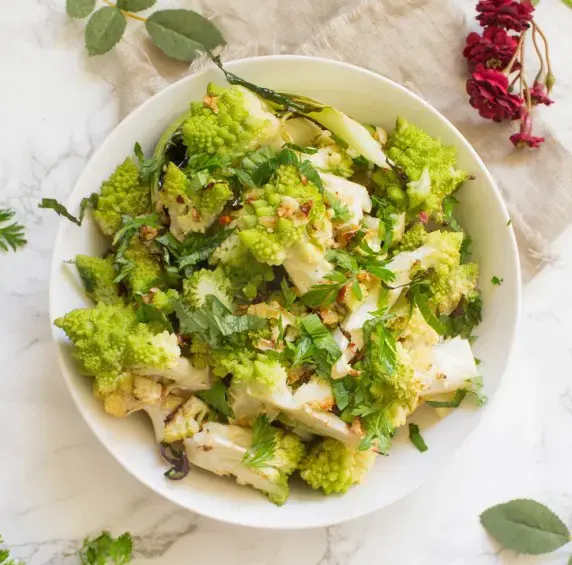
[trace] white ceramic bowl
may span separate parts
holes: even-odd
[[[253,527],[287,529],[327,526],[361,516],[388,505],[409,493],[446,465],[461,443],[487,413],[488,408],[474,409],[462,407],[443,420],[438,420],[429,408],[414,417],[431,449],[422,455],[410,445],[403,432],[399,434],[389,457],[380,457],[364,484],[353,488],[343,496],[323,496],[304,485],[293,484],[291,497],[283,507],[276,507],[257,491],[194,468],[184,481],[173,482],[162,477],[167,465],[157,455],[151,426],[142,414],[121,420],[104,414],[100,402],[92,397],[90,380],[79,375],[70,353],[71,349],[63,332],[54,327],[53,335],[57,345],[63,376],[82,416],[109,452],[135,477],[157,493],[185,508],[218,520]],[[294,56],[274,56],[235,61],[226,65],[229,70],[253,82],[278,90],[311,96],[339,108],[358,120],[392,129],[397,116],[402,116],[420,126],[446,143],[458,147],[458,166],[475,175],[476,180],[467,183],[460,192],[459,218],[474,238],[474,256],[481,266],[481,286],[484,304],[484,318],[474,350],[482,365],[486,393],[491,399],[497,391],[511,351],[520,307],[520,278],[516,244],[512,228],[506,225],[509,217],[493,180],[478,155],[452,124],[425,102],[401,86],[372,72],[346,64],[323,59]],[[164,128],[193,101],[203,97],[207,83],[214,80],[224,85],[223,73],[211,68],[174,84],[148,101],[125,119],[111,134],[90,160],[69,200],[70,210],[77,210],[80,199],[99,189],[100,184],[133,148],[134,142],[139,141],[147,152],[151,151]],[[88,306],[75,273],[64,262],[79,253],[96,254],[104,250],[104,242],[90,218],[81,228],[62,220],[54,250],[50,294],[50,311],[52,320],[74,308]],[[503,276],[505,282],[499,288],[489,283],[493,275]]]

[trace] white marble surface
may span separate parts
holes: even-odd
[[[266,532],[223,525],[178,509],[141,486],[105,452],[82,421],[60,377],[50,337],[47,309],[47,284],[50,255],[58,223],[56,216],[35,209],[40,196],[52,195],[65,200],[87,159],[119,119],[114,87],[97,74],[98,65],[86,61],[81,46],[81,27],[66,21],[61,0],[0,0],[0,66],[2,73],[0,96],[0,203],[14,206],[27,227],[30,244],[18,254],[0,255],[1,324],[0,357],[2,392],[0,396],[0,531],[17,555],[32,565],[75,561],[65,555],[85,536],[107,528],[117,534],[129,529],[136,538],[136,563],[189,563],[237,565],[368,565],[373,563],[461,565],[563,563],[572,552],[572,546],[544,559],[518,557],[500,549],[486,537],[478,522],[478,513],[491,504],[517,497],[532,497],[546,502],[572,526],[572,434],[572,300],[572,228],[553,247],[560,257],[525,288],[524,314],[513,362],[488,420],[471,436],[445,471],[406,499],[371,516],[337,527],[299,532]],[[562,100],[552,119],[562,116],[562,139],[570,141],[570,101]],[[544,21],[550,34],[572,29],[555,16]],[[561,68],[558,73],[560,81],[572,86],[572,70]],[[570,34],[562,34],[559,57],[564,63]],[[572,13],[556,9],[554,13],[572,22]],[[114,65],[112,55],[103,64]],[[541,0],[550,5],[558,0]]]

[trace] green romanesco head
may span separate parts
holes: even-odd
[[[286,382],[288,377],[286,369],[278,362],[269,358],[265,355],[259,354],[254,362],[254,367],[253,378],[257,384],[271,390],[281,385]]]
[[[231,282],[221,268],[213,270],[203,269],[196,271],[187,279],[183,282],[184,295],[188,302],[195,308],[200,308],[206,304],[206,296],[212,295],[219,299],[228,309],[232,309],[233,295]]]
[[[402,118],[398,118],[395,130],[390,134],[386,147],[386,154],[393,162],[405,172],[409,181],[406,190],[409,200],[409,208],[421,209],[438,220],[442,220],[442,203],[444,198],[452,193],[469,177],[467,173],[456,169],[456,151],[454,147],[443,146],[440,141],[433,138],[423,130]],[[379,170],[376,174],[374,180],[389,192],[389,188],[396,185],[396,176],[393,171],[387,172]]]
[[[150,294],[150,304],[163,313],[168,315],[174,312],[174,305],[177,300],[179,300],[180,296],[178,291],[174,289],[169,289],[165,291],[158,289],[151,293]]]
[[[253,361],[257,355],[254,351],[244,347],[238,348],[221,348],[212,351],[211,356],[213,367],[213,372],[215,376],[223,377],[231,373],[238,380],[251,378],[254,371]]]
[[[418,222],[405,232],[401,240],[395,249],[395,253],[407,251],[412,251],[422,246],[426,242],[428,234],[424,226],[421,222]]]
[[[111,392],[117,388],[125,374],[124,357],[128,336],[136,325],[135,311],[131,308],[120,304],[108,305],[100,302],[95,308],[77,309],[70,312],[63,317],[55,320],[55,325],[63,330],[74,345],[74,356],[80,363],[82,372],[95,378],[94,388],[97,394],[102,395]]]
[[[177,336],[166,331],[155,335],[151,331],[150,326],[145,324],[137,324],[130,333],[127,338],[124,360],[125,365],[131,368],[144,367],[150,366],[159,369],[171,368],[176,363],[180,356],[180,349],[178,343]]]
[[[163,271],[158,257],[152,253],[148,245],[141,241],[137,234],[131,240],[124,254],[124,258],[133,266],[129,270],[124,280],[132,293],[147,293],[151,288],[159,286],[162,284]]]
[[[286,242],[282,242],[279,238],[278,234],[274,232],[269,232],[265,227],[257,226],[259,227],[241,231],[239,235],[241,243],[246,247],[257,261],[265,264],[277,266],[282,264],[286,258],[286,251],[289,246]]]
[[[289,476],[298,468],[300,462],[304,456],[306,451],[305,446],[300,437],[292,433],[281,430],[277,430],[275,434],[276,442],[272,466]]]
[[[467,263],[451,268],[441,268],[438,266],[430,273],[429,278],[430,289],[432,293],[431,303],[434,305],[438,313],[447,315],[454,311],[460,302],[462,297],[467,295],[475,289],[477,283],[479,270],[477,263]]]
[[[160,368],[170,367],[180,354],[176,335],[166,332],[157,335],[153,334],[151,325],[137,323],[135,311],[132,307],[121,304],[107,305],[100,302],[96,307],[92,308],[74,310],[54,322],[57,327],[63,329],[74,345],[74,356],[81,364],[82,372],[94,378],[94,390],[97,396],[102,397],[120,388],[129,375],[129,370],[145,365]]]
[[[108,304],[122,303],[123,299],[118,294],[118,287],[114,280],[117,275],[114,265],[114,260],[112,256],[105,258],[94,257],[83,255],[77,255],[75,261],[76,266],[83,283],[87,296],[91,298],[95,303],[101,302]]]
[[[268,109],[266,105],[254,94],[244,88],[237,86],[226,88],[210,83],[207,88],[207,95],[203,101],[191,104],[191,115],[181,127],[183,139],[190,155],[201,153],[216,154],[239,154],[271,142],[279,133],[279,121]]]
[[[204,233],[208,227],[212,225],[216,219],[221,213],[225,205],[233,195],[228,182],[210,179],[205,186],[195,189],[191,187],[191,183],[186,174],[172,162],[168,164],[159,198],[159,202],[168,209],[171,225],[171,232],[181,241],[187,233],[194,232]]]
[[[194,334],[191,342],[190,349],[192,365],[198,369],[204,369],[205,367],[214,365],[212,350],[208,343],[203,340],[198,334]]]
[[[127,158],[101,186],[101,192],[93,214],[102,232],[106,235],[112,236],[122,225],[122,215],[128,215],[134,217],[148,212],[150,207],[150,187],[140,183],[139,170],[131,158]]]
[[[258,262],[249,250],[242,242],[238,234],[232,234],[215,250],[209,259],[210,263],[218,266],[224,271],[234,290],[242,292],[246,298],[253,299],[258,293],[260,288],[264,286],[267,282],[274,280],[274,272],[272,267],[264,263]]]
[[[352,485],[360,483],[373,466],[376,456],[373,451],[357,451],[332,438],[324,438],[312,447],[299,466],[301,478],[314,489],[322,489],[325,494],[338,493],[345,493]]]
[[[413,253],[419,253],[419,263],[417,267],[421,270],[427,270],[432,268],[451,269],[459,265],[460,261],[460,251],[463,238],[462,232],[435,231],[428,234],[423,246]]]

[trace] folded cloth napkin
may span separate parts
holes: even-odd
[[[566,187],[572,177],[572,156],[554,137],[546,124],[537,118],[537,130],[547,139],[542,148],[533,151],[514,150],[508,139],[512,125],[500,125],[485,121],[469,106],[465,89],[466,65],[460,54],[468,28],[463,12],[450,0],[373,0],[368,2],[335,0],[299,0],[295,2],[265,1],[263,11],[259,0],[205,0],[203,14],[211,15],[226,35],[229,45],[223,53],[223,60],[286,52],[326,57],[346,61],[376,72],[402,84],[425,99],[452,121],[475,148],[491,171],[503,194],[516,232],[525,281],[550,260],[549,245],[569,224],[572,211],[572,192]],[[128,112],[168,84],[209,64],[207,60],[201,59],[188,66],[170,61],[156,51],[139,29],[119,45],[118,56],[124,68],[122,81],[118,86],[124,112]],[[238,21],[243,27],[237,31]]]

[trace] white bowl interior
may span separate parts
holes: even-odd
[[[80,376],[70,354],[71,348],[63,332],[54,327],[53,334],[58,347],[63,376],[82,415],[97,436],[115,458],[138,479],[158,493],[185,508],[219,520],[243,525],[270,528],[303,528],[330,525],[363,515],[387,505],[409,493],[443,466],[489,409],[462,407],[441,421],[429,409],[420,411],[412,420],[419,423],[430,450],[422,454],[409,444],[406,431],[398,434],[390,457],[380,457],[366,482],[342,496],[323,496],[302,485],[292,483],[292,495],[285,506],[278,508],[256,491],[196,469],[183,481],[172,482],[162,477],[167,465],[157,455],[150,423],[141,415],[119,420],[105,414],[99,402],[92,397],[89,379]],[[323,59],[285,56],[249,59],[228,63],[227,68],[253,82],[279,90],[308,95],[338,107],[359,120],[392,129],[396,116],[402,116],[420,126],[446,143],[457,146],[459,166],[475,175],[476,179],[463,187],[460,193],[459,217],[474,239],[474,257],[481,265],[481,286],[484,304],[484,320],[478,331],[480,337],[474,346],[475,355],[481,359],[486,393],[491,399],[498,388],[509,357],[520,307],[520,275],[513,229],[507,225],[508,215],[492,179],[475,152],[457,130],[435,110],[404,88],[380,76],[353,66]],[[70,209],[76,211],[81,198],[99,189],[100,184],[139,141],[147,152],[151,151],[166,125],[193,101],[203,98],[207,82],[214,81],[224,84],[223,75],[215,69],[209,69],[173,85],[150,100],[121,123],[90,160],[69,201]],[[68,222],[62,222],[53,254],[50,296],[52,320],[74,308],[89,306],[73,268],[63,263],[79,253],[94,254],[102,251],[106,245],[89,217],[81,229]],[[498,288],[489,282],[493,275],[503,276],[505,282]]]

